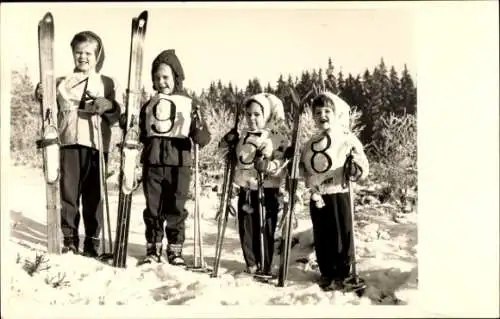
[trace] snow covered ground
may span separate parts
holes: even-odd
[[[322,292],[315,282],[319,275],[315,266],[309,219],[305,217],[300,218],[296,234],[300,243],[293,248],[287,286],[283,288],[270,284],[256,282],[243,273],[244,263],[235,225],[235,219],[231,218],[227,229],[219,274],[219,278],[212,278],[207,274],[197,273],[167,264],[147,265],[136,267],[137,259],[144,254],[144,225],[141,217],[145,199],[141,191],[136,194],[133,201],[127,265],[127,269],[116,269],[101,262],[80,256],[70,255],[55,256],[43,254],[46,248],[45,215],[45,194],[41,170],[30,168],[12,166],[9,172],[8,196],[12,235],[8,244],[2,247],[4,256],[2,266],[8,269],[9,276],[1,279],[7,285],[9,304],[44,306],[51,305],[103,305],[108,306],[125,305],[146,310],[159,305],[188,305],[201,307],[223,305],[251,306],[284,305],[409,305],[417,303],[417,237],[416,212],[404,214],[397,220],[388,211],[391,207],[372,204],[358,207],[356,218],[356,242],[359,272],[369,286],[361,299],[353,293]],[[213,219],[218,203],[216,195],[201,197],[204,252],[208,264],[212,266],[217,227]],[[188,218],[187,241],[184,250],[188,264],[192,262],[192,241],[193,235],[192,218]],[[113,236],[116,224],[115,215],[117,200],[116,192],[111,191],[109,195]],[[31,275],[27,273],[38,257],[41,264],[37,272]],[[280,257],[275,256],[275,268]]]

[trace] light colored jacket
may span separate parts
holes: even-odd
[[[239,186],[253,190],[258,190],[258,173],[254,166],[255,153],[257,149],[262,148],[263,155],[270,160],[270,171],[264,176],[263,185],[264,188],[279,188],[287,169],[284,163],[284,153],[288,142],[285,137],[277,134],[271,134],[268,130],[263,130],[260,137],[254,137],[247,131],[243,131],[240,139],[237,145],[236,150],[237,162],[235,172],[234,183]]]
[[[360,179],[366,178],[369,171],[369,164],[361,143],[357,137],[350,131],[338,131],[330,134],[322,133],[316,134],[305,144],[302,150],[300,168],[301,173],[305,178],[306,186],[311,188],[312,191],[322,194],[344,193],[349,191],[345,183],[343,167],[351,149],[354,148],[353,155],[353,161],[361,167],[362,173]]]
[[[88,77],[80,73],[74,73],[58,79],[57,91],[58,117],[58,123],[61,146],[76,145],[80,145],[99,150],[98,137],[98,132],[96,124],[96,117],[99,115],[91,115],[85,112],[85,99],[84,92],[88,91],[97,97],[103,97],[113,102],[113,109],[104,113],[101,119],[101,132],[104,152],[109,152],[111,136],[111,126],[118,122],[120,115],[123,111],[122,103],[118,102],[122,100],[122,92],[114,79],[97,73],[91,73]]]

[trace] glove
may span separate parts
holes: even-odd
[[[355,162],[352,153],[348,155],[344,164],[344,177],[346,181],[348,180],[352,180],[356,181],[357,180],[361,177],[362,173],[363,172],[361,167]]]
[[[35,98],[38,102],[42,101],[43,97],[43,88],[41,84],[42,83],[38,83],[35,90]]]
[[[223,140],[226,143],[231,146],[233,146],[237,144],[239,140],[239,134],[236,129],[231,129],[228,133],[224,135]]]
[[[93,102],[89,104],[88,112],[89,110],[89,112],[101,115],[105,112],[111,110],[113,107],[113,103],[109,100],[105,98],[101,97],[96,97]]]
[[[269,171],[270,167],[270,161],[264,157],[262,156],[258,157],[257,156],[254,162],[254,168],[260,173],[266,173]]]
[[[284,159],[287,160],[291,160],[293,158],[294,152],[294,148],[291,146],[287,148],[284,153]]]
[[[126,114],[121,114],[119,120],[118,125],[119,123],[119,127],[123,130],[126,130],[126,124],[127,118]]]

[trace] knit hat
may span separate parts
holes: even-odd
[[[181,64],[178,58],[175,53],[175,49],[169,49],[161,52],[154,60],[152,64],[151,73],[152,78],[162,62],[163,63],[168,65],[171,67],[175,77],[174,81],[175,85],[174,91],[179,91],[183,89],[182,84],[185,78],[184,72]]]
[[[105,54],[103,44],[101,38],[95,33],[91,31],[84,31],[77,33],[73,38],[70,44],[72,49],[78,44],[87,41],[91,39],[95,40],[98,44],[98,46],[96,56],[97,61],[96,66],[96,72],[99,72],[102,68],[104,62],[105,56]]]
[[[314,98],[312,102],[312,107],[313,109],[318,106],[330,106],[334,112],[339,121],[340,126],[348,130],[350,129],[350,106],[342,99],[339,96],[327,91],[323,91]]]
[[[272,94],[268,93],[259,93],[249,97],[245,100],[243,105],[246,107],[252,102],[258,103],[262,108],[264,118],[267,123],[273,117],[278,120],[284,120],[285,118],[284,113],[284,109],[282,101],[276,96]]]

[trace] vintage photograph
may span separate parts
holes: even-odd
[[[152,3],[1,4],[8,13],[8,47],[1,56],[9,61],[10,121],[10,157],[8,169],[8,209],[2,212],[10,230],[9,239],[2,243],[2,267],[9,265],[9,277],[2,278],[10,300],[50,306],[133,306],[139,309],[161,305],[216,306],[323,305],[415,305],[419,289],[417,130],[418,99],[415,12],[410,6],[364,7],[305,5],[238,6]]]

